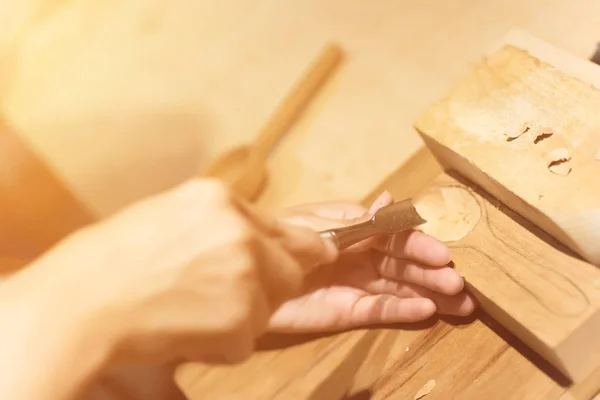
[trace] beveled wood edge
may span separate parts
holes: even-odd
[[[382,192],[388,190],[394,196],[396,201],[413,196],[420,191],[425,189],[432,181],[445,170],[429,149],[423,145],[418,151],[395,171],[382,181],[370,194],[366,196],[363,202],[368,204],[375,200]],[[600,366],[582,381],[569,387],[559,396],[558,400],[590,400],[600,394]],[[390,189],[391,187],[398,186],[398,182],[402,182],[400,188]]]

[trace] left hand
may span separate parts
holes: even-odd
[[[449,315],[466,316],[475,310],[475,302],[464,290],[463,278],[448,265],[450,261],[450,251],[443,243],[421,232],[410,230],[393,235],[372,238],[351,247],[342,253],[335,263],[318,267],[306,278],[302,295],[283,304],[270,319],[270,330],[282,332],[318,332],[344,330],[368,325],[417,322],[428,318],[437,313]],[[281,219],[287,222],[312,228],[319,231],[341,226],[362,218],[369,218],[375,211],[393,202],[391,195],[385,191],[373,204],[370,210],[351,203],[318,204],[286,209]]]

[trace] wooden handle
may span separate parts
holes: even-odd
[[[342,51],[338,45],[330,43],[324,49],[311,67],[300,81],[295,86],[290,93],[280,104],[259,133],[255,142],[253,150],[260,156],[267,156],[270,151],[296,120],[336,66],[337,66],[342,56]]]

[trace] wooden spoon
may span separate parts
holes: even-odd
[[[246,145],[235,148],[227,152],[208,168],[205,175],[221,179],[231,186],[236,193],[249,201],[255,199],[263,188],[267,179],[267,173],[266,158],[272,149],[300,115],[341,59],[342,53],[340,48],[334,44],[328,44],[312,66],[291,92],[284,100],[259,133],[253,145]]]

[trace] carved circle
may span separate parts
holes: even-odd
[[[454,186],[435,186],[418,195],[413,201],[417,211],[427,222],[418,229],[444,242],[450,242],[460,240],[469,234],[476,226],[480,220],[482,214],[480,206],[475,197],[465,188]]]

